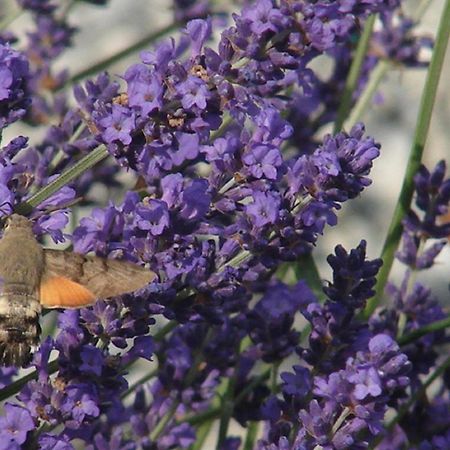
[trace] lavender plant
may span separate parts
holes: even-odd
[[[19,212],[33,220],[35,233],[72,246],[75,252],[125,259],[144,265],[158,274],[158,280],[139,291],[109,300],[99,299],[92,308],[61,311],[52,330],[48,330],[26,373],[10,366],[0,370],[0,398],[4,402],[0,423],[0,449],[159,449],[275,450],[391,448],[450,449],[450,360],[447,355],[450,320],[443,304],[417,279],[420,271],[432,269],[450,234],[449,212],[450,184],[444,160],[431,170],[420,164],[450,27],[450,3],[446,0],[435,41],[416,32],[417,21],[404,15],[401,0],[333,1],[271,0],[235,1],[232,16],[218,1],[173,1],[173,24],[162,31],[151,30],[143,40],[79,73],[58,69],[57,59],[72,43],[83,24],[71,24],[71,15],[81,2],[17,1],[16,10],[31,18],[32,28],[25,38],[16,36],[13,18],[3,17],[0,33],[0,131],[16,137],[0,145],[0,219]],[[356,118],[372,94],[382,73],[392,64],[429,70],[416,132],[398,205],[380,259],[367,259],[365,240],[348,250],[339,244],[328,258],[333,280],[324,282],[315,265],[315,246],[328,227],[339,226],[337,212],[344,203],[360,196],[371,183],[369,174],[382,147]],[[120,76],[108,73],[108,65],[139,49],[144,50]],[[93,184],[121,192],[121,202],[97,203]],[[387,283],[394,256],[406,267],[402,284]],[[40,138],[29,139],[16,133],[21,123],[41,129]],[[327,76],[314,69],[314,62],[326,57],[332,68]],[[134,187],[130,189],[120,176],[126,172],[134,177]],[[431,64],[421,58],[422,50],[433,48]],[[67,231],[70,214],[77,219],[73,230]],[[108,6],[108,1],[85,1],[92,4]]]

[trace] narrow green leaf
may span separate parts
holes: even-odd
[[[15,208],[15,212],[24,215],[28,214],[33,208],[37,206],[59,190],[64,186],[80,176],[99,162],[104,159],[109,155],[104,145],[101,145],[64,172],[56,179],[41,189],[27,200],[27,201],[20,204]]]
[[[413,178],[420,166],[426,140],[428,133],[439,81],[450,33],[450,0],[447,0],[442,14],[435,45],[422,96],[413,143],[402,187],[382,251],[383,264],[377,277],[376,292],[375,296],[369,301],[364,312],[365,319],[371,316],[376,307],[380,303],[402,233],[402,220],[410,207],[414,189],[414,182]]]
[[[349,118],[345,122],[345,128],[349,130],[360,120],[364,112],[372,101],[373,97],[381,82],[384,78],[391,66],[390,62],[386,60],[380,60],[370,74],[369,80],[361,95],[352,109]]]
[[[310,253],[299,257],[293,265],[294,270],[297,281],[301,280],[305,280],[310,288],[319,300],[325,300],[325,295],[323,291],[322,280],[319,273],[313,257]]]
[[[214,420],[210,420],[203,423],[201,424],[196,433],[196,439],[194,444],[189,447],[189,450],[201,450],[205,441],[207,438],[209,434],[214,423]]]
[[[25,384],[34,379],[37,379],[38,375],[37,371],[33,369],[33,371],[26,375],[18,379],[0,390],[0,402],[18,393]],[[48,363],[48,373],[51,374],[57,371],[59,367],[57,359]]]
[[[363,32],[359,40],[358,44],[347,78],[337,115],[334,127],[334,132],[335,134],[341,130],[344,122],[348,115],[351,107],[352,100],[352,96],[357,87],[358,81],[367,51],[372,33],[373,27],[376,19],[376,15],[372,14],[368,18],[365,24]]]
[[[97,74],[102,71],[106,70],[110,66],[124,58],[146,47],[153,42],[154,42],[167,34],[179,28],[182,24],[175,22],[159,30],[151,32],[135,43],[111,56],[102,60],[83,70],[75,74],[63,85],[59,88],[61,89],[69,85],[73,85],[86,78]]]
[[[246,438],[245,439],[244,443],[243,450],[252,450],[256,441],[257,436],[258,432],[259,424],[258,422],[250,422],[247,428]]]
[[[437,321],[431,323],[419,328],[408,334],[401,336],[398,340],[399,345],[406,345],[430,333],[442,330],[450,327],[450,315],[447,318]]]

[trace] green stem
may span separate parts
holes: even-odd
[[[196,438],[195,443],[190,446],[188,450],[201,450],[205,441],[209,434],[214,423],[214,420],[209,420],[202,424],[201,424],[196,433]]]
[[[233,413],[234,407],[234,402],[236,382],[240,366],[238,362],[234,369],[233,375],[227,380],[227,384],[225,392],[221,398],[221,414],[219,426],[219,430],[216,447],[217,450],[220,450],[227,436],[228,432],[229,424]],[[241,341],[238,347],[235,348],[236,360],[239,361],[239,356],[245,343]]]
[[[350,411],[351,411],[349,407],[345,407],[338,418],[334,424],[332,428],[332,434],[336,434],[339,429],[343,423],[350,413]]]
[[[102,160],[106,158],[109,154],[105,146],[101,145],[64,172],[56,179],[41,189],[35,194],[31,196],[28,200],[20,204],[16,207],[15,212],[24,215],[28,214],[33,208],[37,206],[63,187],[81,175]]]
[[[281,363],[281,361],[277,362],[274,362],[272,366],[271,373],[271,386],[270,388],[273,395],[277,392],[278,382],[278,377],[279,367]]]
[[[150,33],[141,39],[125,49],[75,74],[70,78],[66,82],[61,88],[74,84],[83,79],[98,73],[104,70],[113,64],[145,47],[167,34],[179,28],[182,24],[175,22],[157,31]]]
[[[229,424],[231,419],[234,407],[233,399],[234,395],[235,379],[235,375],[228,380],[228,386],[225,394],[222,401],[221,406],[220,419],[219,430],[216,447],[216,450],[220,450],[227,436]]]
[[[150,434],[150,438],[153,442],[154,441],[160,436],[163,431],[165,427],[173,417],[174,414],[179,405],[179,401],[177,400],[176,399],[169,410],[157,424]]]
[[[372,71],[367,84],[362,94],[358,99],[352,110],[348,119],[345,123],[345,128],[351,129],[354,124],[360,120],[367,107],[372,101],[372,99],[379,85],[391,66],[387,60],[380,60]]]
[[[344,122],[347,117],[351,107],[352,99],[352,95],[356,90],[363,63],[369,46],[370,38],[372,34],[373,27],[376,19],[376,15],[372,13],[368,18],[365,24],[363,32],[359,40],[358,44],[347,78],[337,115],[334,127],[334,134],[340,131]]]
[[[159,341],[174,329],[178,325],[178,321],[172,320],[167,323],[161,328],[157,331],[153,337],[154,341]]]
[[[37,379],[38,374],[36,369],[28,374],[18,379],[12,383],[0,390],[0,402],[18,393],[25,384],[32,380]],[[57,359],[48,363],[47,371],[49,375],[57,371],[59,367]]]
[[[323,291],[323,285],[321,277],[313,256],[311,252],[298,257],[296,261],[293,264],[293,268],[295,273],[296,281],[305,280],[308,286],[312,291],[319,301],[322,303],[326,300],[326,296]]]
[[[414,138],[403,184],[383,248],[381,256],[383,264],[378,275],[375,296],[369,300],[364,313],[366,319],[371,315],[381,300],[384,290],[393,262],[396,250],[402,234],[402,220],[409,209],[414,189],[414,176],[419,169],[430,124],[433,106],[435,101],[438,85],[450,33],[450,0],[446,0],[438,31],[435,45],[422,96]]]
[[[450,315],[446,318],[438,321],[433,322],[415,330],[408,334],[402,336],[397,340],[398,344],[402,346],[410,343],[430,333],[442,330],[450,327]]]
[[[238,254],[226,263],[218,268],[218,272],[224,271],[227,266],[234,267],[239,267],[241,263],[242,263],[252,256],[250,251],[246,250],[241,250]]]
[[[156,369],[152,370],[148,373],[140,378],[129,387],[126,391],[121,394],[121,399],[125,398],[135,391],[137,388],[145,383],[150,380],[157,375],[158,371],[157,367]]]
[[[243,450],[252,450],[254,447],[258,432],[259,423],[257,422],[251,421],[253,422],[250,422],[247,428],[246,438],[244,443]]]
[[[219,129],[212,133],[211,134],[211,141],[213,141],[223,136],[226,132],[227,131],[229,126],[233,121],[232,117],[225,113],[225,114]]]
[[[252,380],[236,397],[235,399],[235,403],[236,405],[240,403],[252,389],[260,384],[264,381],[270,379],[271,369],[270,367],[263,372]]]
[[[208,421],[212,421],[219,417],[221,410],[221,406],[215,406],[201,413],[195,415],[184,417],[180,420],[177,421],[178,424],[183,423],[188,423],[193,426],[204,423]]]

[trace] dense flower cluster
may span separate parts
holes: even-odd
[[[0,44],[0,59],[1,63],[0,70],[0,131],[7,126],[23,117],[31,101],[27,91],[27,82],[30,77],[29,66],[28,62],[24,55],[13,49],[8,45]]]
[[[450,411],[448,376],[444,376],[437,396],[427,398],[422,380],[441,363],[439,347],[449,342],[442,328],[410,340],[411,333],[446,317],[442,307],[425,286],[411,281],[415,271],[431,267],[447,241],[450,225],[445,221],[450,197],[450,181],[445,179],[444,161],[431,172],[422,167],[416,176],[416,206],[421,212],[410,211],[405,219],[403,242],[397,258],[409,267],[401,286],[388,285],[387,294],[392,302],[364,321],[363,309],[373,294],[381,259],[367,260],[365,240],[349,252],[339,245],[328,259],[333,274],[330,283],[314,280],[299,268],[301,261],[309,258],[327,226],[335,226],[340,205],[359,196],[370,183],[369,173],[381,147],[360,123],[332,135],[323,132],[335,119],[361,30],[370,14],[380,14],[353,98],[357,100],[378,62],[384,58],[405,66],[423,65],[421,51],[432,46],[430,39],[413,35],[413,23],[400,12],[400,1],[292,1],[248,0],[218,36],[214,1],[174,1],[174,21],[186,24],[180,39],[163,40],[141,54],[141,62],[131,65],[116,82],[106,71],[74,87],[75,106],[71,106],[64,88],[69,72],[55,68],[56,59],[72,44],[76,28],[69,24],[70,11],[51,1],[17,0],[23,11],[31,13],[33,27],[21,52],[13,48],[17,38],[5,32],[0,37],[0,130],[19,120],[45,127],[45,133],[28,148],[28,139],[19,135],[0,150],[0,219],[25,207],[37,236],[50,235],[56,243],[70,239],[74,251],[144,264],[158,275],[155,281],[134,293],[108,300],[100,299],[91,307],[59,313],[56,331],[45,339],[31,361],[35,377],[20,385],[10,384],[18,369],[1,368],[0,395],[7,400],[0,421],[0,450],[25,448],[56,449],[184,449],[199,443],[216,418],[220,421],[218,450],[239,450],[244,442],[228,428],[231,418],[250,430],[260,423],[260,433],[245,447],[260,450],[339,449],[414,445],[418,448],[447,448]],[[95,206],[67,235],[69,205],[80,199],[85,204],[93,203],[92,186],[123,187],[116,177],[125,168],[135,174],[135,185],[117,201]],[[32,208],[26,201],[83,157],[105,147],[115,161],[87,170]],[[317,57],[328,58],[332,68],[327,78],[310,66]],[[144,376],[132,385],[128,378],[138,361]],[[388,410],[398,417],[392,427],[385,424]],[[105,5],[106,1],[85,1]]]

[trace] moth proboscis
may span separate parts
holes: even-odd
[[[29,362],[33,349],[38,346],[40,333],[39,318],[43,308],[79,308],[91,305],[98,299],[111,297],[131,292],[144,287],[156,278],[156,274],[148,269],[129,262],[84,255],[68,251],[44,249],[35,238],[32,229],[32,224],[27,218],[13,213],[8,219],[0,245],[0,277],[3,283],[0,295],[0,365],[9,365],[22,366]]]

